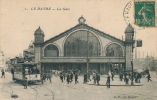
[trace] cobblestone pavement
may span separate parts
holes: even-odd
[[[100,85],[94,85],[92,80],[86,84],[83,84],[83,77],[79,75],[79,84],[75,84],[74,82],[67,84],[65,80],[63,83],[62,83],[59,77],[54,77],[53,75],[52,82],[51,84],[47,79],[46,81],[43,85],[39,84],[30,85],[29,84],[28,89],[24,89],[24,87],[20,84],[11,80],[11,75],[10,73],[6,73],[6,78],[0,78],[0,100],[15,100],[13,99],[20,100],[157,100],[157,79],[152,75],[152,80],[154,81],[148,82],[147,82],[146,78],[142,78],[141,83],[136,83],[135,86],[125,85],[125,83],[120,81],[118,77],[115,78],[114,81],[111,81],[111,88],[107,89],[106,85],[105,87],[106,78],[105,76],[101,76],[101,78]],[[12,98],[10,97],[14,95],[15,95],[19,96],[16,98]]]

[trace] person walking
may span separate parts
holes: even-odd
[[[78,80],[78,74],[75,74],[75,84],[79,83]]]
[[[1,71],[2,73],[1,79],[3,76],[5,79],[5,72],[3,68]]]
[[[88,77],[87,81],[91,81],[90,76],[89,72],[88,74],[87,72],[87,77]]]
[[[85,73],[84,76],[84,83],[87,83],[87,73]]]
[[[50,72],[49,71],[47,78],[48,76],[48,78],[50,81],[51,84],[52,73]]]
[[[130,84],[129,83],[129,77],[126,76],[125,81],[126,85]]]
[[[43,86],[44,82],[44,73],[41,73],[41,83]]]
[[[64,81],[66,77],[66,72],[64,70],[63,75]]]
[[[138,83],[142,82],[140,80],[142,77],[141,73],[138,73]]]
[[[24,85],[24,89],[27,89],[28,83],[27,77],[25,77],[23,84]]]
[[[123,77],[123,73],[121,72],[119,76],[120,77],[120,81],[122,81]]]
[[[96,76],[97,83],[99,86],[100,76],[98,73]]]
[[[112,81],[114,81],[114,74],[115,73],[111,72]]]
[[[71,75],[67,74],[67,81],[68,85],[70,81],[70,76]]]
[[[147,75],[147,79],[148,83],[150,81],[152,81],[151,78],[150,74]]]
[[[97,74],[93,73],[93,78],[94,82],[92,83],[96,84],[96,75]]]
[[[70,77],[70,82],[74,81],[73,80],[73,72],[71,72]]]
[[[108,73],[107,76],[108,74],[106,84],[107,88],[110,88],[110,75]]]
[[[63,83],[63,77],[64,79],[63,73],[60,73],[60,78]]]

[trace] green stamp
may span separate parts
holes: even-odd
[[[155,26],[155,1],[142,1],[140,2],[136,2],[134,3],[135,9],[134,14],[135,12],[135,18],[134,16],[135,20],[135,24],[139,26],[147,27],[151,27]]]

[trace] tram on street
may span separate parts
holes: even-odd
[[[13,77],[13,80],[21,81],[22,83],[27,77],[27,79],[29,83],[34,82],[41,82],[41,77],[39,69],[37,67],[37,63],[16,63],[18,64],[13,64],[13,71],[15,72],[12,73]]]

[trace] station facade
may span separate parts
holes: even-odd
[[[80,17],[78,20],[79,23],[75,26],[56,36],[51,38],[51,39],[44,41],[44,37],[45,35],[43,31],[40,27],[35,31],[34,36],[34,50],[35,62],[38,63],[38,67],[41,68],[41,71],[52,70],[78,70],[83,73],[87,71],[89,72],[94,71],[95,71],[102,74],[106,74],[110,71],[112,71],[115,67],[119,71],[130,70],[131,68],[132,54],[133,43],[134,29],[130,26],[132,25],[128,25],[124,33],[125,33],[125,39],[124,41],[116,38],[99,30],[92,27],[84,23],[86,21],[84,17]]]

